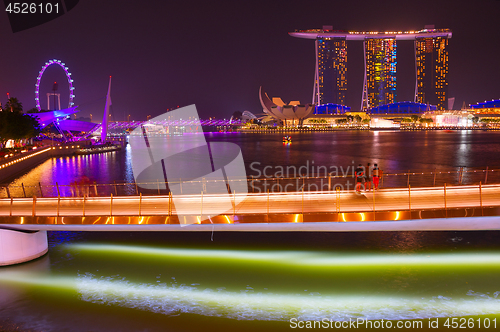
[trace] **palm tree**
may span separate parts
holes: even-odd
[[[10,97],[5,106],[4,110],[8,111],[9,110],[12,112],[19,112],[19,113],[23,111],[22,103],[16,98],[14,97]]]
[[[15,110],[11,112],[6,111],[0,113],[0,141],[4,142],[10,139],[17,140],[26,139],[34,137],[38,135],[40,131],[39,122],[33,117]]]

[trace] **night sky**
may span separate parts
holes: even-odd
[[[298,100],[304,103],[311,102],[314,73],[314,41],[290,37],[287,33],[299,29],[320,28],[324,25],[332,25],[334,29],[376,31],[421,30],[425,25],[434,24],[436,28],[450,28],[453,33],[449,46],[449,97],[456,97],[455,108],[460,108],[464,100],[467,104],[500,98],[500,0],[452,1],[304,1],[135,1],[115,1],[81,0],[77,6],[62,17],[28,30],[12,33],[6,13],[0,14],[1,57],[0,72],[0,102],[6,103],[8,93],[22,102],[25,110],[34,107],[35,83],[38,72],[47,60],[55,58],[65,62],[73,76],[75,89],[75,104],[79,106],[81,116],[92,114],[94,121],[102,118],[109,75],[113,77],[111,96],[114,120],[124,120],[129,113],[132,119],[145,119],[147,115],[159,115],[168,109],[196,104],[201,117],[230,117],[233,112],[248,110],[256,114],[262,112],[257,91],[261,84],[270,97],[279,96],[285,101]],[[348,82],[347,105],[358,111],[361,101],[363,70],[362,42],[349,41],[348,46]],[[398,101],[412,100],[414,91],[414,66],[413,41],[400,41],[398,45]],[[62,105],[68,105],[68,93],[64,73],[60,67],[51,65],[42,79],[41,96],[42,109],[47,107],[45,94],[51,90],[53,81],[58,81]]]

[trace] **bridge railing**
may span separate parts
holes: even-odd
[[[498,197],[499,184],[482,185],[480,181],[478,185],[432,187],[387,189],[362,195],[337,190],[326,192],[267,192],[263,194],[234,193],[229,206],[222,195],[206,194],[202,192],[178,197],[172,195],[152,196],[123,196],[91,197],[85,196],[77,197],[40,198],[42,197],[0,199],[0,218],[3,224],[75,224],[82,225],[111,224],[206,223],[231,223],[236,221],[246,223],[278,222],[331,221],[362,221],[420,219],[500,215],[500,201]]]
[[[93,182],[45,185],[39,182],[35,184],[13,184],[0,187],[0,198],[45,197],[108,197],[112,194],[114,196],[136,196],[140,194],[148,196],[161,195],[166,195],[170,192],[169,185],[178,185],[183,193],[198,193],[200,185],[204,193],[223,193],[227,187],[224,180],[203,179],[199,181],[177,181],[164,182],[159,180],[146,183],[129,183],[125,182],[99,183]],[[383,171],[379,181],[379,188],[439,187],[445,185],[471,185],[500,183],[500,168],[472,168],[461,167],[451,169]],[[267,177],[236,179],[230,181],[245,182],[249,193],[307,192],[334,191],[338,189],[342,191],[354,190],[356,178],[351,170],[345,174],[340,172],[307,176],[299,176]]]

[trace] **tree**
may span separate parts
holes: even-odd
[[[23,110],[22,104],[17,98],[13,97],[10,97],[5,106],[4,111],[17,112],[22,112]]]
[[[325,119],[309,119],[309,123],[322,124],[326,124],[327,122],[327,120]]]
[[[359,121],[360,123],[362,119],[360,115],[356,114],[354,117],[354,120],[359,123]]]
[[[0,141],[5,142],[10,139],[14,140],[27,139],[37,136],[40,132],[40,126],[37,119],[29,115],[22,113],[22,104],[15,98],[10,98],[4,111],[0,113]]]
[[[417,115],[411,115],[411,120],[414,124],[415,123],[419,120],[419,116]]]

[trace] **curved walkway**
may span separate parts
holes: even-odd
[[[409,189],[387,189],[359,194],[352,192],[327,192],[283,193],[236,195],[236,200],[242,202],[227,210],[228,195],[203,195],[175,197],[175,203],[167,196],[136,196],[76,198],[38,198],[0,199],[0,216],[119,216],[155,216],[177,215],[176,210],[185,211],[184,215],[204,215],[233,214],[241,215],[250,214],[287,214],[390,211],[397,211],[475,207],[487,207],[500,206],[500,185],[484,185],[480,191],[478,186],[459,186],[446,188],[446,197],[444,187],[419,188]]]

